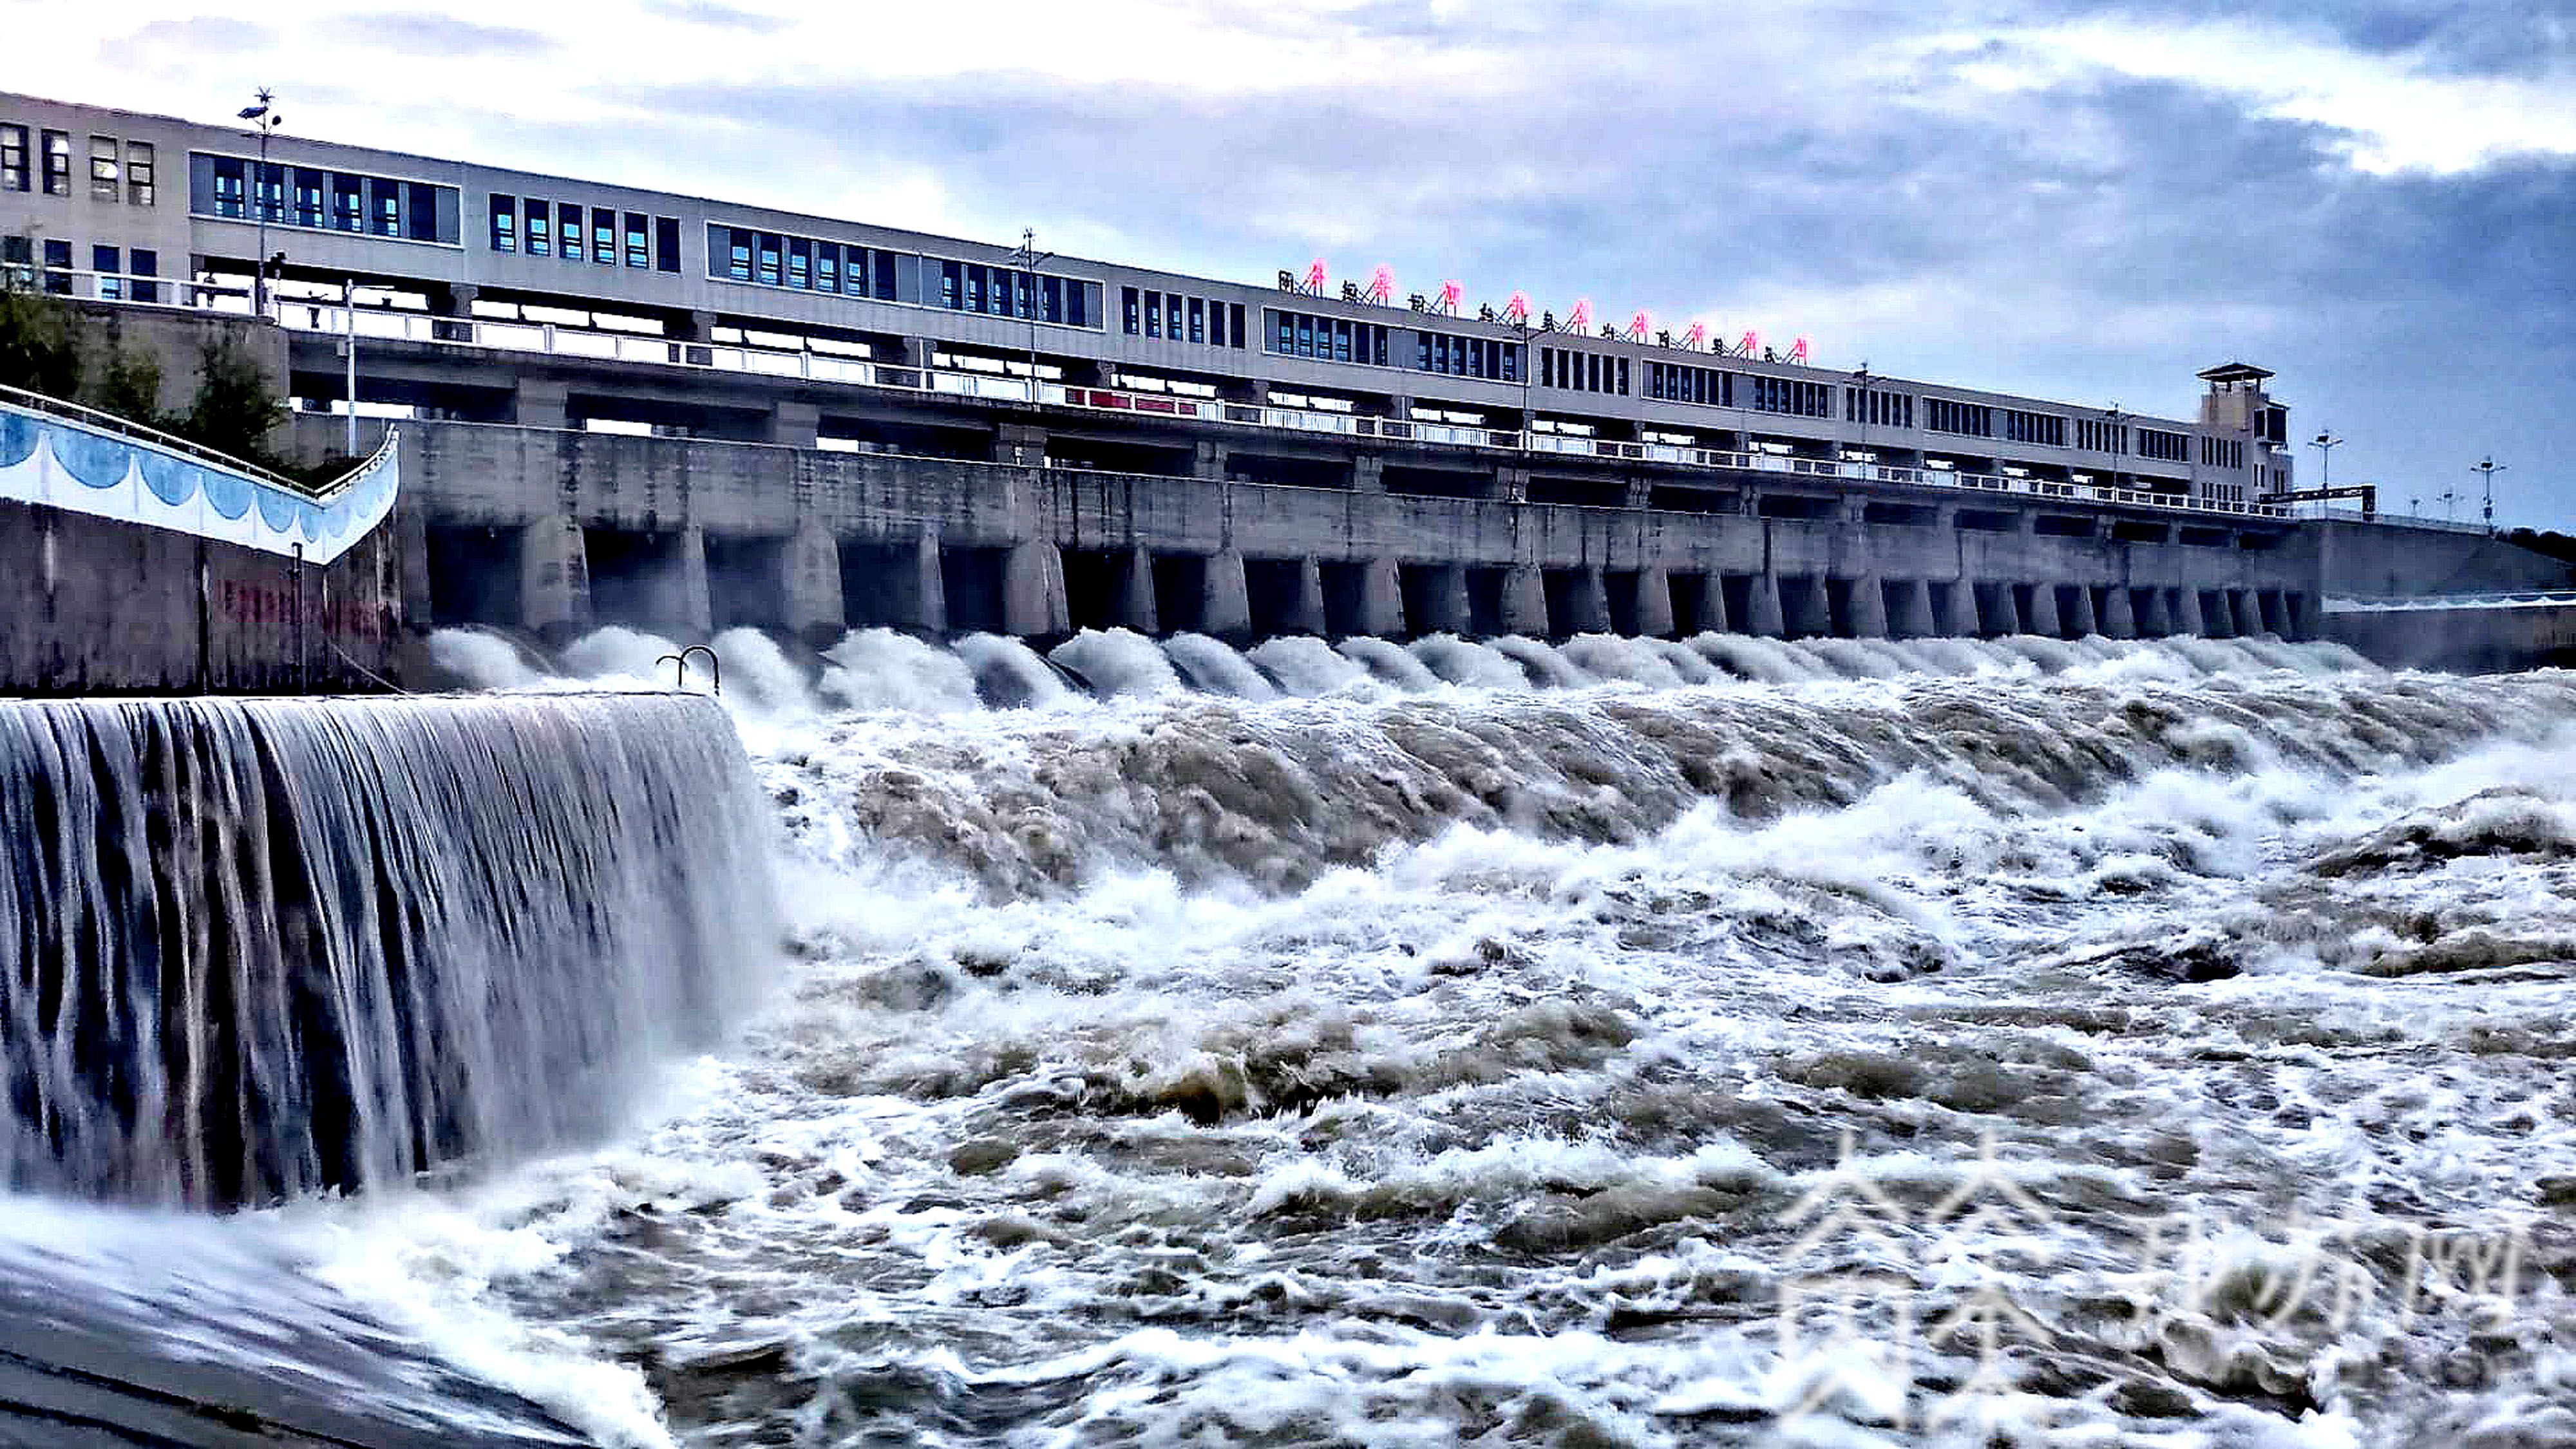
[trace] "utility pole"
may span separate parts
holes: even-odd
[[[272,90],[262,86],[255,93],[256,104],[240,109],[238,118],[252,123],[258,140],[258,161],[250,189],[256,224],[254,283],[253,300],[255,317],[266,317],[265,282],[269,263],[265,240],[267,219],[268,153],[270,137],[282,124],[282,118],[272,110]]]
[[[1874,475],[1875,459],[1868,457],[1869,451],[1867,443],[1872,400],[1870,394],[1871,375],[1868,362],[1864,359],[1855,371],[1856,399],[1853,408],[1857,432],[1856,450],[1864,455],[1860,463],[1865,478]]]
[[[355,278],[344,278],[343,298],[345,333],[345,389],[346,435],[345,455],[353,460],[358,456],[357,385],[357,330],[355,324]]]
[[[2494,532],[2493,515],[2493,490],[2492,481],[2494,472],[2507,471],[2508,465],[2498,464],[2489,455],[2471,468],[2483,475],[2484,491],[2483,517],[2486,530],[2491,536]]]
[[[1053,257],[1053,252],[1040,253],[1035,249],[1034,228],[1024,228],[1020,246],[1011,256],[1019,263],[1026,277],[1026,317],[1028,322],[1029,398],[1034,408],[1042,403],[1038,366],[1038,316],[1043,294],[1036,268]]]

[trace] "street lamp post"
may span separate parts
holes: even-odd
[[[2490,535],[2494,532],[2493,519],[2493,496],[2492,479],[2495,472],[2506,471],[2508,465],[2497,464],[2490,454],[2471,468],[2483,475],[2484,489],[2483,518],[2486,530]]]
[[[250,190],[255,219],[254,316],[265,317],[265,279],[269,263],[265,240],[267,213],[268,148],[271,134],[282,125],[282,118],[272,110],[272,90],[262,86],[255,93],[256,104],[240,109],[238,118],[252,123],[258,140],[258,161]]]
[[[2331,450],[2342,443],[2343,439],[2321,430],[2309,444],[2320,452],[2322,464],[2318,490],[2322,493],[2331,488]],[[2321,516],[2330,509],[2330,501],[2320,498],[2319,507]]]

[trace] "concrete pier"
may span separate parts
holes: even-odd
[[[1199,631],[1234,644],[1244,642],[1252,635],[1252,622],[1244,559],[1238,551],[1225,548],[1207,559],[1203,572],[1199,616]],[[1029,545],[1033,552],[1043,546]]]
[[[2050,638],[2062,636],[2062,626],[2056,589],[2053,584],[2041,583],[2030,588],[2031,607],[2025,623],[2028,633]]]

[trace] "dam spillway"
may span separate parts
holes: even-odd
[[[604,1131],[643,1072],[671,1052],[709,1044],[757,985],[770,931],[764,834],[739,747],[722,713],[703,699],[572,696],[480,699],[43,702],[0,705],[0,817],[11,821],[0,878],[0,1186],[167,1206],[224,1207],[398,1183],[457,1159],[499,1159]]]

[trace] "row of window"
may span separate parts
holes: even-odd
[[[1708,368],[1650,361],[1647,368],[1648,396],[1653,399],[1716,406],[1733,406],[1733,374]]]
[[[1080,279],[963,262],[941,260],[938,304],[951,310],[972,312],[1088,328],[1106,327],[1100,308],[1101,284]],[[1236,308],[1237,347],[1243,346],[1240,339],[1241,309]]]
[[[153,144],[139,141],[121,143],[114,136],[92,135],[89,139],[90,199],[101,202],[151,206],[156,202],[156,162]],[[31,192],[36,174],[31,162],[30,128],[17,124],[0,124],[0,191]],[[43,191],[47,195],[68,197],[71,193],[73,155],[71,134],[61,130],[41,131]]]
[[[1993,408],[1984,405],[1968,404],[1949,399],[1925,398],[1925,426],[1927,430],[1972,436],[1989,437],[1994,435]]]
[[[96,294],[100,299],[158,303],[164,299],[158,276],[157,250],[136,248],[126,252],[115,246],[97,245],[90,249],[91,270],[96,274]],[[57,295],[73,295],[75,246],[65,239],[44,239],[42,269],[36,267],[35,254],[28,236],[0,236],[0,271],[14,275],[37,271],[42,291]]]
[[[2080,419],[2076,422],[2076,445],[2080,450],[2118,455],[2127,452],[2127,428],[2123,425],[2096,420]]]
[[[190,158],[191,213],[233,220],[262,220],[271,225],[455,245],[461,240],[460,195],[456,187],[274,162],[266,165],[236,157],[193,153]]]
[[[1622,395],[1630,394],[1629,359],[1543,346],[1540,350],[1541,360],[1540,386],[1558,389]]]
[[[2201,462],[2204,466],[2240,471],[2244,466],[2244,443],[2239,440],[2203,436],[2201,440]]]
[[[488,198],[489,249],[572,262],[676,273],[681,270],[681,233],[678,219],[563,202],[493,193]]]
[[[1749,377],[1750,407],[1755,410],[1814,418],[1831,418],[1831,389],[1825,384],[1758,375]]]
[[[1417,332],[1416,369],[1438,374],[1467,376],[1515,384],[1521,380],[1520,344],[1422,331]]]
[[[897,254],[863,246],[711,223],[708,227],[708,268],[710,276],[733,281],[883,300],[896,300],[895,265]]]
[[[1389,329],[1384,325],[1264,308],[1267,349],[1277,355],[1379,366],[1390,366]]]
[[[2066,419],[2059,416],[2008,409],[2004,414],[2004,436],[2007,440],[2062,448],[2066,442]]]
[[[37,172],[30,149],[30,129],[22,124],[0,125],[0,191],[27,192],[33,190]],[[67,197],[71,194],[72,156],[71,135],[67,132],[49,129],[39,132],[42,188],[45,195]]]
[[[1122,288],[1122,323],[1125,334],[1241,349],[1249,345],[1244,330],[1243,305],[1132,287]],[[1341,360],[1354,360],[1346,355]]]
[[[1845,391],[1846,413],[1845,421],[1870,425],[1909,429],[1913,427],[1913,395],[1878,390],[1846,387]]]
[[[2184,434],[2142,428],[2137,430],[2136,449],[2139,456],[2162,461],[2179,462],[2187,461],[2189,454],[2189,437]]]

